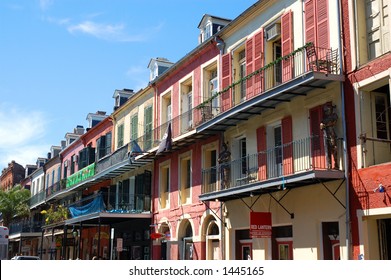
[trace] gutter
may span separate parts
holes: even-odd
[[[346,196],[346,211],[345,218],[346,234],[346,238],[345,243],[346,241],[347,259],[350,260],[351,258],[350,241],[350,200],[349,187],[350,183],[349,179],[348,166],[347,140],[346,118],[345,103],[345,95],[344,86],[343,82],[340,82],[341,102],[342,121],[343,131],[343,143],[344,165],[344,174],[346,182],[345,188]],[[342,36],[341,25],[342,21],[341,16],[341,4],[339,0],[336,0],[337,13],[339,24],[337,24],[339,40],[338,38],[338,46],[340,61],[341,69],[340,67],[341,74],[345,74],[344,63],[343,64],[344,58],[342,50]]]

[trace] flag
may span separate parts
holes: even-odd
[[[131,153],[134,154],[142,154],[144,152],[141,148],[136,141],[137,140],[133,140],[131,143]]]
[[[156,154],[157,155],[162,152],[171,150],[172,146],[171,126],[171,123],[169,123],[167,127],[167,129],[162,139],[161,143],[160,143],[157,151]]]

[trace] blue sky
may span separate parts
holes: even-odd
[[[99,110],[112,113],[114,102],[112,97],[115,90],[126,88],[137,90],[146,86],[148,82],[149,74],[147,67],[151,58],[164,57],[173,62],[177,61],[197,46],[199,31],[197,27],[204,14],[210,14],[233,20],[257,0],[191,0],[143,0],[1,0],[0,5],[0,169],[4,168],[12,159],[22,165],[35,164],[38,157],[46,157],[52,145],[59,145],[67,132],[71,132],[78,125],[88,126],[86,119],[88,113],[93,113]]]

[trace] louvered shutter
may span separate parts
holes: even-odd
[[[222,55],[222,75],[221,79],[222,79],[221,83],[222,87],[221,90],[225,90],[231,83],[231,57],[230,53],[229,53]],[[231,108],[231,89],[229,89],[224,92],[222,92],[221,97],[222,111],[225,111]]]
[[[256,130],[257,140],[258,163],[258,179],[259,181],[266,180],[267,178],[267,164],[266,143],[266,130],[265,126],[261,126],[263,127],[260,127]]]
[[[254,71],[256,71],[260,69],[264,66],[263,55],[264,49],[263,44],[264,46],[264,37],[263,39],[264,33],[262,28],[258,33],[255,34],[254,39]],[[254,76],[253,85],[253,89],[254,95],[258,95],[262,93],[264,89],[263,80],[264,73],[263,71]]]
[[[254,65],[253,61],[254,55],[254,44],[253,46],[254,40],[255,39],[251,38],[246,41],[246,75],[247,75],[251,74],[254,70]],[[254,96],[253,87],[253,77],[252,77],[246,80],[246,93],[247,99],[248,99]]]
[[[329,31],[328,10],[328,1],[326,0],[317,0],[316,5],[316,11],[317,33],[317,44],[315,44],[319,47],[328,49],[329,47]]]
[[[293,165],[293,146],[292,142],[293,138],[292,131],[292,117],[290,116],[286,116],[288,117],[283,118],[281,122],[282,126],[282,132],[283,154],[283,159],[284,175],[294,174],[293,173],[294,170]]]
[[[285,56],[289,54],[293,51],[293,45],[292,40],[293,42],[292,25],[292,11],[290,11],[282,15],[281,22],[281,36],[282,52],[282,56]],[[292,69],[293,66],[292,57],[283,60],[282,63],[282,76],[283,82],[287,81],[291,79],[292,79],[293,70]]]
[[[315,44],[316,46],[316,42],[315,15],[315,0],[310,0],[306,1],[304,5],[305,5],[305,42],[307,43],[311,42]]]
[[[328,0],[307,0],[304,5],[305,5],[305,43],[312,42],[317,47],[326,48],[330,48],[329,35],[329,21]]]

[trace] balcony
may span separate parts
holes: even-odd
[[[309,43],[288,55],[270,63],[229,86],[213,95],[191,110],[185,112],[135,140],[142,149],[149,152],[144,158],[154,158],[156,149],[166,131],[169,121],[172,128],[173,149],[177,149],[213,135],[218,131],[223,131],[230,127],[247,120],[252,116],[261,114],[265,110],[275,109],[277,105],[287,102],[296,97],[307,95],[309,91],[316,89],[323,89],[328,83],[344,81],[344,77],[341,73],[337,49],[327,49],[316,47]]]
[[[337,167],[330,163],[332,168],[330,168],[322,143],[324,137],[310,137],[304,139],[292,142],[283,146],[279,146],[220,165],[202,170],[202,189],[200,199],[205,201],[218,199],[224,201],[259,194],[307,185],[314,184],[319,182],[344,178],[341,142],[341,140],[338,141]]]
[[[40,191],[40,192],[36,194],[31,197],[29,202],[30,208],[32,208],[36,207],[41,204],[45,202],[46,194],[46,192],[44,191]]]
[[[150,216],[151,204],[151,195],[139,194],[130,195],[125,193],[121,194],[115,193],[99,193],[84,198],[67,206],[70,214],[71,218],[66,221],[66,224],[70,224],[81,221],[94,219],[100,217],[110,218],[111,217],[120,217],[121,215],[125,217],[130,217],[129,214],[133,217],[137,217],[138,214],[141,217]]]
[[[230,127],[247,120],[252,116],[258,115],[267,110],[273,110],[280,104],[291,101],[294,97],[305,96],[311,91],[315,89],[324,89],[328,83],[344,81],[344,77],[341,73],[337,49],[327,49],[316,47],[309,43],[305,46],[296,50],[288,55],[270,63],[217,93],[197,106],[198,114],[198,120],[196,129],[197,133],[210,134],[215,134],[216,131],[223,131]],[[217,109],[214,104],[220,104]]]
[[[37,234],[37,232],[40,236],[42,232],[42,227],[43,223],[39,221],[32,222],[30,221],[22,221],[18,222],[12,222],[9,226],[9,232],[10,236],[15,235],[26,235]]]

